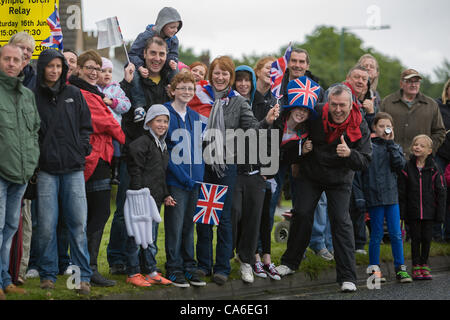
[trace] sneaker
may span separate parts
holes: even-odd
[[[432,280],[431,270],[428,265],[425,264],[421,266],[422,274],[423,279],[426,280]]]
[[[415,280],[423,280],[422,269],[420,265],[414,265],[412,268],[412,279]]]
[[[251,266],[250,264],[241,262],[240,267],[240,271],[242,280],[247,283],[253,283],[254,281],[253,271]]]
[[[161,276],[160,273],[156,273],[156,275],[152,276],[149,274],[146,275],[145,280],[151,284],[155,284],[166,285],[172,284],[172,281],[169,280]]]
[[[357,290],[356,285],[352,282],[343,282],[341,288],[341,292],[355,292]]]
[[[197,287],[206,286],[206,282],[201,279],[198,273],[198,272],[191,273],[189,272],[185,272],[185,276],[187,280],[188,280],[190,284]]]
[[[55,285],[53,281],[51,280],[41,280],[40,284],[40,288],[46,290],[51,290],[55,288]]]
[[[332,261],[334,258],[334,256],[329,252],[327,248],[324,248],[317,252],[316,251],[316,255],[320,256],[322,258],[327,261]]]
[[[212,278],[212,279],[215,283],[219,285],[223,285],[227,282],[228,278],[227,276],[223,274],[215,273]]]
[[[355,252],[359,254],[366,255],[367,255],[367,251],[363,249],[357,249]]]
[[[80,284],[80,288],[76,290],[78,294],[85,295],[89,295],[90,293],[90,284],[91,283],[82,281]]]
[[[39,277],[39,273],[38,270],[34,269],[29,269],[26,274],[25,277],[26,279],[37,278]]]
[[[396,279],[401,283],[408,283],[412,282],[412,280],[411,276],[407,273],[405,265],[401,265],[396,271]]]
[[[263,267],[264,270],[269,277],[274,280],[281,280],[281,276],[280,275],[275,267],[276,266],[272,263],[270,264],[265,264]]]
[[[264,266],[264,265],[261,261],[257,261],[252,267],[254,275],[261,278],[267,278],[267,275],[263,268]]]
[[[94,271],[91,277],[91,278],[90,282],[92,286],[101,287],[111,287],[116,285],[116,281],[115,280],[111,280],[104,277],[97,271]]]
[[[278,273],[280,276],[284,276],[288,275],[293,274],[296,272],[288,267],[289,266],[283,265],[281,265],[275,268]]]
[[[139,273],[131,276],[129,276],[127,278],[126,283],[129,283],[139,287],[150,287],[151,285],[152,284],[148,282],[142,274]]]
[[[168,278],[172,283],[173,286],[184,288],[190,287],[190,285],[186,280],[183,274],[184,273],[177,271],[179,272],[174,272],[169,275]]]
[[[18,287],[13,284],[9,284],[4,290],[4,293],[9,294],[25,294],[28,292],[25,289],[21,288]]]

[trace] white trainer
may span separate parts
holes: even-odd
[[[283,265],[281,265],[275,268],[279,274],[280,276],[284,276],[288,275],[293,274],[296,272],[288,267],[289,266]]]
[[[341,287],[341,291],[344,292],[355,292],[357,290],[356,285],[352,282],[343,282]]]
[[[254,279],[252,267],[250,264],[241,262],[240,267],[241,277],[244,282],[249,283],[253,283],[254,281]]]
[[[27,279],[37,278],[39,277],[39,273],[38,270],[34,269],[29,269],[26,274],[25,277]]]

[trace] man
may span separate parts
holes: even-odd
[[[400,89],[396,92],[391,94],[383,99],[380,109],[380,111],[389,113],[393,118],[396,129],[395,133],[395,142],[401,145],[407,159],[409,158],[410,152],[410,145],[414,137],[419,134],[426,134],[433,140],[433,153],[434,155],[445,139],[446,132],[441,113],[437,104],[433,99],[425,95],[420,92],[420,85],[422,77],[415,69],[408,69],[402,72],[400,82]]]
[[[35,41],[33,37],[24,31],[16,34],[11,37],[8,43],[17,46],[23,50],[24,60],[22,74],[24,77],[23,81],[23,85],[33,91],[35,85],[36,79],[36,73],[30,63],[35,47]]]
[[[28,182],[37,166],[39,157],[38,134],[40,122],[33,93],[29,89],[25,88],[18,77],[24,64],[24,55],[22,49],[14,45],[8,44],[0,49],[0,135],[1,139],[0,150],[0,300],[5,300],[5,293],[24,293],[25,291],[16,287],[12,284],[11,277],[8,272],[11,243],[13,237],[18,228],[21,202]]]
[[[127,172],[126,159],[127,147],[130,142],[144,134],[143,122],[146,112],[151,105],[156,104],[163,104],[170,101],[166,88],[169,83],[169,74],[170,68],[165,64],[167,57],[167,44],[159,35],[148,39],[144,54],[144,58],[146,67],[149,71],[149,78],[143,78],[138,71],[135,71],[133,80],[129,83],[124,79],[121,83],[121,87],[129,98],[132,104],[130,111],[125,114],[122,119],[122,127],[126,137],[126,142],[123,148],[120,166],[119,178],[120,182],[116,199],[116,210],[111,227],[110,238],[107,250],[107,257],[110,268],[111,274],[126,274],[125,268],[126,262],[125,244],[127,237],[123,212],[124,205],[129,182],[129,177]],[[156,254],[156,244],[151,244],[154,254]],[[152,234],[156,236],[156,228]],[[154,224],[155,228],[158,224]]]
[[[37,230],[39,258],[38,262],[41,281],[40,287],[46,290],[54,288],[58,272],[57,227],[59,217],[63,216],[66,224],[70,246],[71,256],[75,265],[80,268],[81,283],[79,294],[90,294],[90,280],[92,272],[89,266],[89,257],[86,232],[87,218],[87,205],[84,176],[85,158],[90,152],[91,148],[89,141],[92,132],[91,115],[85,100],[77,87],[66,85],[66,75],[69,68],[62,53],[53,49],[47,49],[40,54],[37,67],[37,76],[35,92],[37,107],[42,121],[39,136],[41,153],[37,186]]]
[[[68,64],[69,68],[68,72],[67,73],[67,79],[69,79],[72,74],[77,68],[77,64],[78,56],[76,52],[72,50],[68,49],[65,49],[63,53],[64,56]]]
[[[318,109],[319,117],[311,122],[310,138],[313,143],[312,152],[304,155],[299,166],[300,170],[299,178],[295,180],[297,197],[294,203],[294,212],[291,222],[287,248],[281,259],[281,265],[276,268],[282,276],[294,273],[298,268],[311,237],[311,233],[314,217],[314,211],[323,191],[326,195],[336,263],[337,282],[341,284],[341,291],[356,291],[356,280],[353,229],[349,214],[349,203],[354,172],[366,169],[371,158],[370,132],[367,125],[358,109],[352,102],[352,93],[348,87],[341,83],[331,88],[328,97],[328,103]]]

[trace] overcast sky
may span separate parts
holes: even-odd
[[[278,52],[279,48],[292,41],[301,43],[318,25],[326,25],[338,27],[362,27],[375,23],[391,26],[389,30],[350,30],[362,39],[365,47],[372,47],[377,51],[389,56],[398,58],[405,66],[413,68],[432,77],[434,68],[441,65],[445,56],[450,61],[450,0],[409,1],[405,0],[341,0],[337,1],[323,0],[308,1],[292,0],[135,0],[82,0],[84,30],[96,30],[95,22],[111,16],[117,16],[125,39],[132,40],[149,24],[155,22],[159,10],[165,6],[170,6],[177,9],[183,19],[183,27],[177,35],[183,48],[192,48],[197,55],[209,48],[212,58],[226,54],[238,58],[245,54],[261,54]]]

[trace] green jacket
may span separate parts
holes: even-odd
[[[28,182],[38,164],[39,155],[38,132],[40,128],[40,120],[35,101],[35,97],[32,91],[23,86],[21,79],[15,77],[11,77],[0,71],[0,178],[16,184],[24,184]]]

